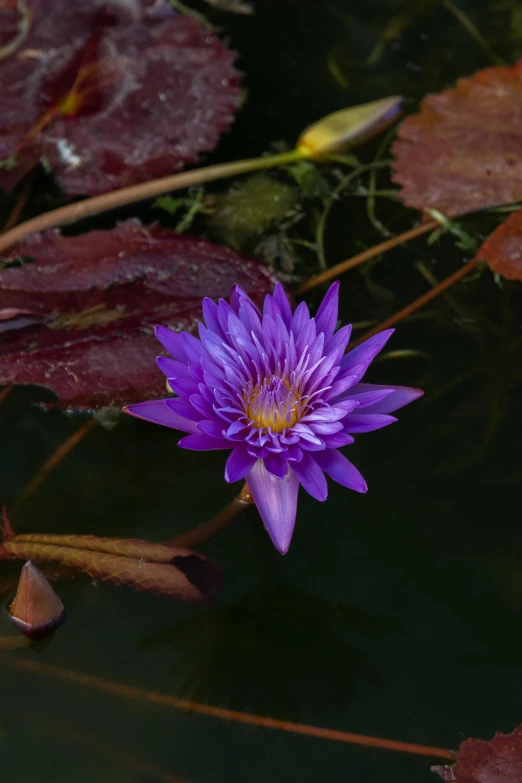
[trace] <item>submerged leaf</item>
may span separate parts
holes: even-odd
[[[243,248],[248,240],[256,237],[263,233],[275,222],[281,221],[295,205],[298,197],[297,189],[287,185],[267,174],[257,174],[241,182],[233,185],[227,194],[216,196],[216,211],[207,222],[221,241],[237,250]]]
[[[30,310],[29,319],[44,319],[0,336],[0,384],[37,384],[53,389],[63,404],[93,407],[122,404],[162,396],[165,386],[155,363],[157,344],[153,334],[153,327],[159,323],[175,329],[195,330],[201,315],[202,297],[228,297],[233,284],[239,284],[258,302],[273,288],[274,280],[270,267],[225,248],[154,225],[144,226],[137,220],[129,220],[108,231],[93,231],[80,237],[64,237],[57,231],[32,236],[25,242],[11,249],[9,257],[30,256],[35,260],[25,266],[0,270],[0,294],[3,309]]]
[[[452,765],[441,765],[432,767],[433,771],[438,773],[442,779],[448,783],[519,783],[522,779],[522,724],[510,734],[497,733],[491,740],[487,741],[471,738],[464,741],[461,745],[456,758],[456,763]]]
[[[496,67],[484,69],[467,78],[460,79],[455,87],[424,98],[420,113],[407,118],[401,123],[393,150],[396,157],[394,181],[403,186],[399,196],[406,205],[422,210],[435,209],[450,217],[480,209],[514,202],[522,198],[522,145],[520,139],[520,130],[522,123],[522,60],[511,67]]]
[[[217,36],[196,19],[177,13],[166,0],[107,1],[103,4],[81,0],[27,0],[18,4],[19,9],[28,8],[28,17],[7,16],[7,33],[0,35],[0,188],[8,190],[41,158],[50,166],[62,187],[71,194],[95,194],[166,175],[188,163],[196,163],[199,152],[215,148],[219,134],[228,128],[240,97],[239,76],[233,65],[234,54],[226,50]]]
[[[522,208],[508,217],[501,225],[497,227],[482,245],[478,253],[478,257],[486,262],[492,271],[508,279],[515,280],[522,280]]]

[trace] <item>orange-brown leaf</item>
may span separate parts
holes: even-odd
[[[186,557],[176,557],[172,564],[144,561],[129,557],[119,556],[69,547],[27,542],[18,542],[13,539],[3,543],[2,551],[12,556],[26,560],[45,561],[54,561],[75,568],[98,580],[109,581],[119,585],[127,585],[136,589],[193,602],[205,602],[210,596],[214,597],[220,586],[219,570],[209,561],[193,552]]]
[[[186,557],[194,554],[189,549],[135,539],[99,537],[91,535],[22,534],[11,539],[16,543],[36,543],[70,547],[86,550],[100,552],[139,559],[146,561],[169,563],[176,557]]]
[[[522,208],[512,214],[498,227],[492,233],[479,249],[478,257],[486,262],[493,272],[499,274],[508,279],[517,280],[522,280]]]
[[[396,157],[394,181],[402,185],[401,198],[406,205],[422,210],[433,207],[449,217],[493,206],[514,202],[522,198],[522,60],[511,67],[495,67],[482,70],[469,77],[460,79],[455,87],[426,97],[422,102],[420,113],[405,119],[399,127],[398,138],[392,148]]]

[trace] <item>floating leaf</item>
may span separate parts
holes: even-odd
[[[508,279],[517,280],[522,280],[522,208],[509,216],[501,225],[497,227],[483,244],[478,253],[478,257],[486,262],[493,272],[499,274]]]
[[[144,226],[137,220],[129,220],[108,231],[93,231],[80,237],[64,237],[57,231],[31,237],[11,249],[9,257],[32,256],[33,263],[0,271],[0,295],[3,310],[31,310],[30,318],[44,320],[0,335],[0,384],[37,384],[53,389],[63,404],[92,407],[122,404],[161,396],[166,390],[155,364],[157,342],[153,335],[153,327],[159,323],[175,329],[195,330],[201,315],[201,301],[204,296],[228,298],[232,286],[237,283],[259,302],[273,287],[275,281],[268,266],[222,247],[154,225]]]
[[[456,763],[450,766],[444,765],[432,767],[433,771],[438,773],[442,779],[448,783],[519,783],[522,779],[522,724],[510,734],[496,733],[492,740],[486,741],[472,738],[464,741],[461,745],[457,755]]]
[[[219,134],[228,128],[240,96],[239,76],[233,65],[234,54],[226,50],[216,34],[194,18],[177,13],[167,0],[134,0],[130,2],[108,0],[103,4],[80,0],[19,0],[16,17],[10,1],[6,13],[6,32],[0,32],[0,188],[9,189],[41,158],[51,167],[63,189],[72,194],[95,194],[166,175],[196,160],[199,152],[215,148]]]
[[[486,69],[458,81],[456,87],[427,97],[422,101],[420,113],[407,118],[401,123],[393,150],[396,157],[394,181],[402,185],[401,199],[408,206],[423,210],[433,208],[451,217],[480,209],[514,202],[522,198],[522,146],[520,140],[520,130],[522,123],[522,60],[511,67],[495,67]]]

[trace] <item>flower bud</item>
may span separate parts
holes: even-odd
[[[319,160],[324,158],[333,153],[342,151],[359,145],[380,132],[394,121],[401,112],[402,106],[402,99],[399,95],[344,109],[328,115],[310,126],[301,134],[296,145],[298,150],[304,157]]]
[[[11,622],[20,633],[32,639],[40,638],[53,632],[65,619],[65,608],[48,581],[32,562],[28,561],[22,569],[15,597],[9,608],[9,614]]]

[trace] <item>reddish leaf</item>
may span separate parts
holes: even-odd
[[[215,148],[219,133],[228,128],[239,97],[238,73],[233,66],[234,54],[226,50],[217,36],[192,17],[179,15],[166,0],[107,1],[102,5],[92,0],[25,0],[25,6],[29,12],[27,34],[20,34],[20,18],[14,19],[13,0],[9,0],[6,9],[0,12],[0,23],[5,17],[6,31],[0,34],[0,108],[0,184],[7,190],[41,157],[50,165],[63,188],[71,194],[95,194],[168,174],[189,162],[194,163],[199,152]]]
[[[33,236],[10,250],[9,257],[30,256],[35,260],[25,266],[0,270],[0,295],[3,308],[26,309],[45,317],[45,322],[0,335],[0,384],[39,384],[53,389],[63,404],[81,406],[119,405],[165,395],[164,379],[154,363],[159,347],[153,333],[154,324],[162,323],[176,329],[195,329],[201,316],[201,301],[204,296],[228,298],[232,285],[237,283],[258,301],[271,290],[275,281],[268,266],[240,255],[228,249],[154,225],[145,227],[138,220],[128,220],[110,231],[93,231],[80,237],[62,237],[58,231]]]
[[[221,590],[222,577],[219,569],[205,557],[189,550],[177,550],[177,554],[167,563],[147,560],[92,550],[86,550],[65,545],[60,546],[47,544],[20,542],[15,538],[0,545],[0,557],[16,557],[38,561],[55,561],[82,571],[93,578],[121,585],[128,585],[135,589],[193,602],[202,602],[217,599]],[[145,547],[152,546],[147,542],[143,542]]]
[[[433,771],[437,772],[444,781],[455,783],[520,783],[522,779],[522,724],[510,734],[496,733],[492,740],[486,741],[472,738],[464,741],[461,745],[457,755],[456,763],[450,766],[446,765],[432,767]]]
[[[511,214],[501,225],[497,227],[483,244],[478,253],[478,257],[486,262],[493,272],[497,273],[508,279],[522,280],[522,209]]]
[[[401,198],[406,205],[420,209],[435,208],[450,217],[479,209],[513,202],[522,198],[522,142],[520,131],[522,124],[522,60],[512,67],[495,67],[480,71],[468,78],[459,79],[456,87],[424,98],[420,113],[404,120],[399,128],[398,139],[392,147],[396,157],[394,181],[402,185]]]

